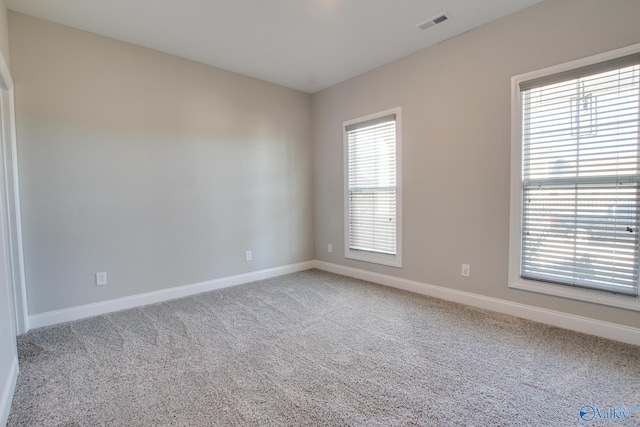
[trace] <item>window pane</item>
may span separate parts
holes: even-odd
[[[391,255],[396,255],[396,232],[397,228],[396,207],[396,124],[394,116],[384,122],[374,121],[372,125],[356,126],[347,131],[348,155],[348,199],[349,249]]]
[[[603,184],[597,185],[551,186],[526,188],[524,192],[525,202],[523,206],[523,245],[522,273],[523,277],[635,295],[638,272],[637,257],[638,237],[638,204],[639,194],[637,185],[621,186]]]
[[[638,293],[638,271],[639,157],[640,67],[636,65],[535,88],[523,92],[523,214],[521,277],[633,295]]]

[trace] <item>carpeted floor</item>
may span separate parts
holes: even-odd
[[[640,425],[640,412],[626,412],[627,419],[582,421],[579,411],[587,404],[600,411],[640,408],[640,348],[401,291],[314,270],[33,331],[19,338],[20,374],[8,426],[478,426]]]

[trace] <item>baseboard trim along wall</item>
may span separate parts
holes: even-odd
[[[571,330],[640,346],[640,329],[565,313],[522,304],[466,292],[423,283],[339,265],[316,260],[315,267],[325,271],[400,289],[480,308]]]
[[[9,415],[17,381],[19,369],[17,356],[14,357],[9,370],[9,374],[5,383],[2,388],[2,392],[0,395],[0,426],[5,426],[7,423]]]
[[[267,269],[181,286],[153,292],[136,295],[90,304],[42,313],[29,316],[28,321],[30,329],[53,325],[118,311],[166,301],[251,282],[261,280],[310,269],[315,267],[315,260]]]
[[[636,345],[640,345],[640,329],[513,302],[396,277],[320,261],[309,261],[300,263],[267,269],[158,291],[91,304],[37,314],[29,316],[29,329],[38,328],[76,320],[193,295],[201,293],[315,268],[325,271],[446,300],[493,311],[546,324]]]

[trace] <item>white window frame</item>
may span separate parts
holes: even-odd
[[[343,122],[343,129],[344,177],[344,238],[345,258],[400,268],[402,267],[402,205],[401,140],[401,107],[396,107],[391,109],[350,120]],[[351,250],[349,238],[349,186],[348,177],[349,169],[347,126],[383,117],[390,115],[396,115],[396,255],[389,255],[363,251]]]
[[[511,86],[511,189],[510,212],[509,280],[508,285],[511,288],[615,307],[640,311],[640,298],[636,297],[611,294],[595,290],[553,284],[534,280],[520,278],[521,252],[522,206],[522,99],[519,83],[544,77],[615,59],[640,52],[640,43],[623,48],[516,76],[512,77]]]

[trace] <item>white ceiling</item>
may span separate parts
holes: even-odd
[[[310,93],[315,92],[529,6],[542,0],[200,0],[5,0],[9,9],[79,29],[154,49]],[[449,16],[448,20],[427,30],[419,30],[416,25],[444,12]]]

